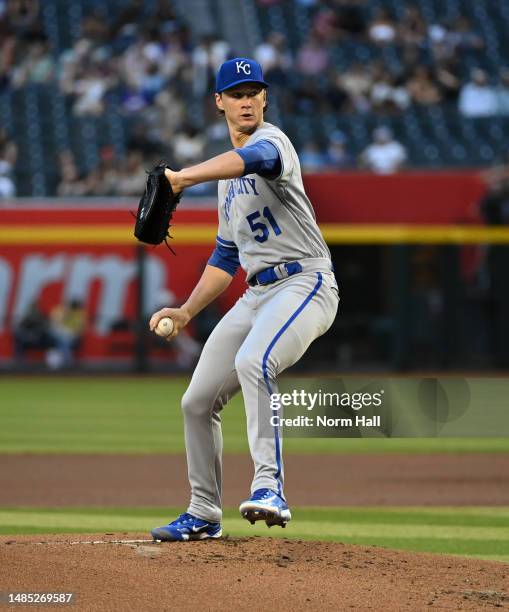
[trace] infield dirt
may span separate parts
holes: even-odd
[[[425,506],[509,506],[509,455],[504,453],[480,454],[397,454],[343,455],[290,455],[285,456],[286,490],[291,506],[396,506],[400,505]],[[172,507],[187,506],[189,493],[185,455],[0,455],[0,506],[119,506],[133,507],[137,506]],[[253,471],[252,461],[248,455],[226,455],[224,459],[223,502],[225,507],[236,507],[248,494]]]
[[[92,536],[40,536],[0,537],[0,582],[3,590],[41,592],[75,592],[76,600],[73,610],[136,610],[215,611],[255,609],[286,610],[422,610],[426,609],[485,610],[509,607],[509,565],[500,563],[333,543],[261,538],[228,538],[218,541],[182,543],[111,543],[112,540],[146,539],[146,534],[125,533],[114,535],[96,534]],[[91,540],[101,540],[100,544],[82,543]]]

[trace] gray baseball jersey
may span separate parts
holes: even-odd
[[[304,190],[298,156],[288,137],[276,126],[266,122],[246,141],[245,147],[263,140],[269,140],[279,151],[282,169],[280,176],[271,180],[256,174],[247,175],[241,178],[218,181],[218,198],[219,218],[218,241],[224,246],[233,243],[238,247],[240,264],[249,278],[262,270],[282,263],[309,258],[330,258],[330,253],[318,227],[312,206]]]
[[[206,342],[189,386],[182,400],[189,479],[191,486],[191,502],[187,511],[196,517],[213,522],[221,521],[222,441],[220,412],[232,396],[241,389],[245,406],[249,449],[255,466],[251,491],[268,487],[283,497],[282,440],[278,426],[273,428],[273,435],[259,436],[260,429],[266,430],[272,414],[270,395],[277,392],[277,375],[300,359],[310,344],[330,327],[336,314],[339,298],[328,249],[317,225],[312,207],[304,191],[298,157],[288,138],[275,126],[265,122],[245,143],[249,145],[266,139],[278,148],[282,165],[280,177],[270,180],[256,174],[219,182],[219,217],[218,244],[238,249],[240,262],[249,279],[263,270],[286,263],[300,261],[302,271],[267,284],[250,287],[218,324]]]

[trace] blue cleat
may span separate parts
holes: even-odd
[[[246,500],[240,504],[239,509],[242,516],[252,524],[259,520],[265,520],[268,527],[278,525],[284,528],[289,520],[291,520],[291,513],[286,501],[273,490],[267,488],[263,488],[255,491],[248,500]]]
[[[150,532],[154,540],[167,541],[178,541],[201,540],[211,538],[220,538],[222,534],[221,524],[209,522],[196,517],[188,513],[183,513],[174,521],[166,525],[155,528]]]

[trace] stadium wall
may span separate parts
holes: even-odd
[[[136,261],[138,245],[132,234],[133,221],[129,211],[136,207],[136,202],[114,202],[107,199],[83,202],[45,200],[41,202],[28,201],[5,204],[0,213],[0,358],[7,359],[12,353],[12,325],[35,299],[46,312],[66,299],[77,298],[85,302],[90,320],[81,355],[87,358],[115,358],[119,353],[112,354],[112,328],[134,320],[136,315]],[[318,219],[329,231],[329,236],[344,236],[345,232],[333,232],[334,224],[423,224],[463,224],[477,221],[476,205],[484,191],[480,179],[473,173],[405,174],[382,177],[357,173],[337,175],[311,175],[306,177],[306,189],[314,204]],[[147,316],[161,305],[157,298],[167,288],[174,294],[176,303],[181,302],[193,288],[214,245],[217,217],[215,200],[189,200],[176,214],[172,243],[178,255],[174,256],[164,247],[147,248],[145,308]],[[245,288],[243,275],[239,273],[228,292],[221,298],[221,311],[229,308]],[[369,234],[359,240],[369,244]],[[341,244],[342,237],[330,241]]]

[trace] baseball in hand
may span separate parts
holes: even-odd
[[[172,333],[174,328],[174,324],[172,319],[168,317],[163,317],[158,323],[155,329],[156,334],[162,337],[167,337]]]

